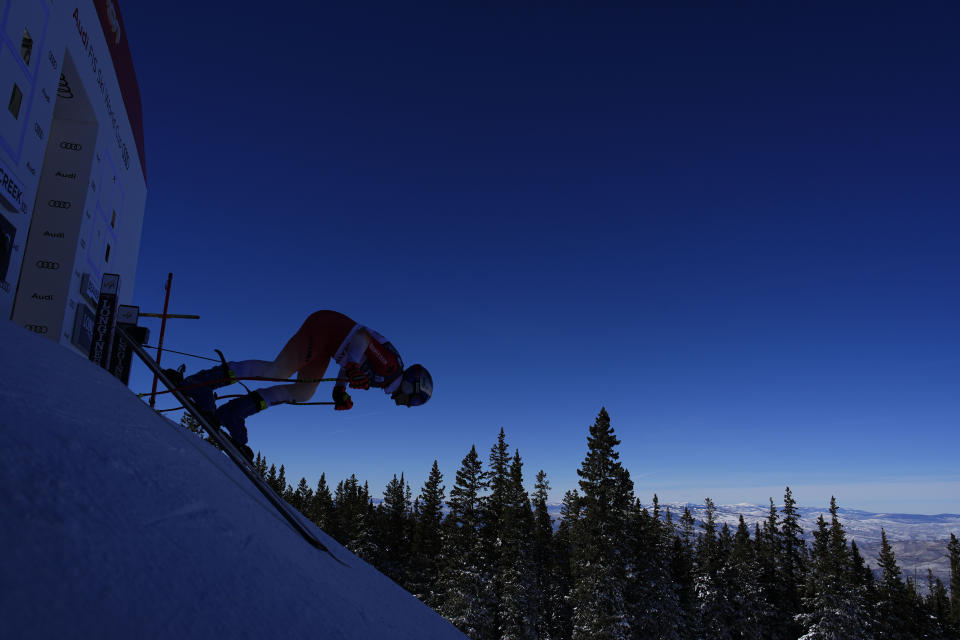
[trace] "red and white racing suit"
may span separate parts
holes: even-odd
[[[386,394],[391,394],[399,384],[403,367],[402,360],[394,347],[381,335],[336,311],[322,310],[310,315],[273,361],[249,360],[227,363],[233,375],[239,378],[252,377],[287,378],[296,373],[298,379],[313,379],[322,378],[331,359],[341,365],[338,385],[346,387],[346,377],[343,367],[349,363],[356,363],[366,374],[372,387],[383,388]],[[256,390],[268,406],[290,402],[306,402],[313,396],[318,386],[319,382],[292,382]]]

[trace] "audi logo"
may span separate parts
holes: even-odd
[[[52,261],[39,260],[36,262],[36,266],[41,269],[57,270],[60,268],[60,264],[58,262]]]
[[[82,145],[78,143],[69,142],[65,141],[59,142],[59,147],[62,149],[74,151],[79,151],[82,149]]]
[[[54,208],[67,209],[71,209],[72,203],[68,201],[52,200],[48,200],[48,206]]]
[[[48,333],[48,327],[44,325],[27,324],[23,326],[28,330],[41,335]]]

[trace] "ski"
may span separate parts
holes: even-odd
[[[133,351],[170,391],[182,405],[250,480],[267,499],[283,516],[298,533],[314,547],[327,553],[339,563],[348,566],[331,552],[315,534],[306,527],[300,519],[300,514],[269,486],[243,454],[239,452],[231,440],[223,435],[220,429],[210,424],[205,415],[195,408],[191,402],[165,374],[155,361],[123,328],[118,326],[116,331],[129,344]]]

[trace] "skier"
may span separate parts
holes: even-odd
[[[199,410],[217,419],[229,432],[231,439],[251,459],[253,453],[247,445],[246,418],[275,404],[309,401],[320,382],[294,382],[258,389],[216,408],[213,390],[233,383],[236,378],[264,377],[285,379],[296,373],[301,380],[311,380],[323,377],[331,358],[342,366],[332,393],[335,411],[349,410],[354,405],[344,383],[355,389],[381,388],[400,406],[418,406],[427,402],[432,394],[432,378],[426,369],[418,364],[404,369],[400,355],[391,343],[378,333],[335,311],[321,310],[310,315],[273,361],[254,360],[232,361],[195,373],[183,380],[184,390]]]

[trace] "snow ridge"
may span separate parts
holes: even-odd
[[[459,630],[321,531],[323,541],[346,567],[310,546],[275,510],[228,458],[178,425],[153,412],[116,379],[76,355],[7,321],[0,324],[0,433],[4,434],[0,455],[0,543],[7,553],[0,577],[0,618],[8,637],[283,637],[435,639],[462,638]]]

